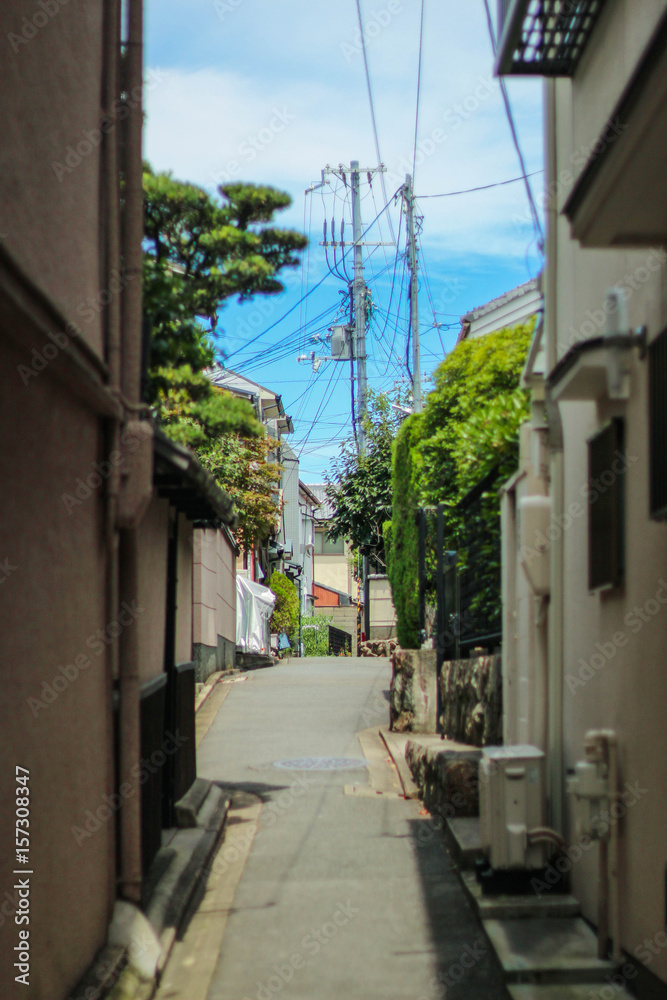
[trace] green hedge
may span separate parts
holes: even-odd
[[[517,467],[519,428],[528,415],[528,393],[519,384],[534,327],[533,321],[460,343],[437,368],[434,377],[435,386],[426,399],[423,412],[404,421],[394,442],[392,461],[392,520],[384,525],[388,572],[397,619],[397,635],[402,648],[416,648],[420,645],[418,595],[418,532],[416,517],[419,507],[445,504],[445,547],[457,549],[462,525],[457,503],[492,470],[498,469],[497,485],[485,496],[482,514],[491,550],[499,531],[499,509],[498,489]],[[499,573],[490,565],[489,583],[479,600],[487,614],[500,607]],[[430,544],[427,559],[427,574],[433,577],[434,547]]]

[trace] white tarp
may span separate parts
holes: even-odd
[[[275,594],[268,588],[237,574],[236,583],[237,595],[236,646],[244,652],[258,654],[270,654],[270,634],[269,621],[276,601]]]

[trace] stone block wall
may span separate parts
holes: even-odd
[[[440,722],[444,735],[448,738],[474,746],[497,745],[502,744],[502,688],[501,655],[492,655],[443,663],[438,680],[440,692],[441,708]]]

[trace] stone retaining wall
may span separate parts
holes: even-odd
[[[472,747],[468,750],[441,749],[436,746],[425,746],[417,740],[408,740],[405,751],[406,760],[425,806],[430,812],[443,818],[477,816],[479,807],[478,784],[478,766],[481,752]]]
[[[390,728],[396,732],[435,733],[437,720],[437,655],[435,650],[405,650],[397,649],[392,656],[393,673],[390,690]]]
[[[473,746],[498,745],[502,743],[502,688],[501,655],[494,655],[465,660],[450,661],[443,663],[438,681],[442,706],[440,720],[443,732],[447,738]]]

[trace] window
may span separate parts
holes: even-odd
[[[344,539],[340,538],[335,541],[330,540],[326,536],[326,530],[317,531],[315,535],[315,555],[340,555],[344,554]]]
[[[615,418],[588,442],[589,458],[589,478],[588,489],[589,511],[589,588],[594,591],[601,588],[618,586],[622,581],[624,569],[624,483],[626,468],[623,449],[624,428],[622,418]]]
[[[650,514],[655,519],[667,519],[667,329],[648,345],[649,393],[649,434],[650,464]]]

